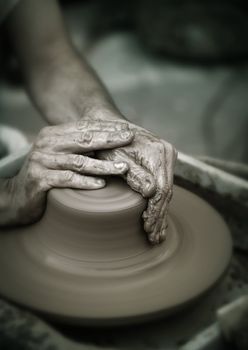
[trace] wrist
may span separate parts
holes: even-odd
[[[81,113],[81,118],[79,119],[101,120],[105,121],[109,120],[111,121],[116,120],[118,121],[125,120],[125,118],[116,107],[112,104],[105,101],[98,101],[98,103],[95,103],[91,105],[86,106]]]
[[[47,54],[36,66],[29,70],[27,77],[27,85],[29,93],[33,101],[40,111],[43,116],[48,120],[50,124],[58,124],[82,119],[101,120],[126,120],[115,105],[107,91],[85,62],[71,49],[63,48],[58,49],[56,57]]]

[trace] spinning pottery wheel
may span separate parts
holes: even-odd
[[[53,189],[49,194],[47,208],[43,218],[37,223],[27,227],[10,230],[2,230],[0,237],[0,294],[18,303],[68,322],[101,325],[132,322],[147,319],[161,313],[169,313],[196,298],[212,286],[226,269],[231,255],[231,239],[227,226],[217,212],[204,201],[195,195],[175,185],[169,215],[167,241],[157,246],[151,246],[146,240],[142,227],[141,215],[146,205],[145,200],[138,194],[132,191],[122,180],[112,179],[105,188],[93,191],[82,191]]]

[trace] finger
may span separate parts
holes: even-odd
[[[158,218],[154,228],[153,232],[150,237],[150,241],[152,241],[156,243],[160,243],[166,239],[168,223],[168,216],[169,204],[171,200],[173,193],[173,172],[175,164],[177,157],[177,152],[171,144],[164,142],[166,155],[166,160],[165,164],[166,172],[166,184],[164,198],[164,202]]]
[[[148,237],[149,241],[153,244],[157,244],[160,243],[166,239],[167,229],[167,219],[168,207],[168,203],[165,201],[157,218],[156,217],[156,222],[154,227],[152,231],[148,233]]]
[[[128,169],[127,163],[121,162],[105,161],[92,158],[86,156],[71,154],[48,154],[39,152],[35,152],[32,157],[32,159],[38,162],[47,168],[55,170],[70,170],[82,174],[107,175],[120,175],[125,173]]]
[[[151,197],[154,192],[156,188],[155,186],[155,182],[153,177],[152,174],[150,174],[148,170],[145,170],[142,166],[138,165],[131,159],[128,163],[129,165],[129,169],[127,173],[124,176],[129,186],[135,191],[141,193],[141,194],[144,198],[148,198]]]
[[[123,176],[128,184],[133,190],[142,194],[142,196],[146,198],[152,196],[156,189],[155,185],[155,181],[151,173],[140,165],[136,163],[132,157],[122,149],[115,149],[117,150],[112,150],[108,152],[104,151],[105,152],[97,152],[98,156],[102,159],[106,159],[114,161],[119,161],[127,163],[129,168],[126,174]]]
[[[149,233],[149,240],[154,243],[158,243],[163,240],[166,236],[167,218],[167,214],[170,200],[172,196],[173,178],[173,171],[176,158],[176,153],[173,147],[169,144],[163,143],[163,147],[160,154],[161,160],[161,166],[158,170],[157,185],[157,189],[156,193],[154,197],[149,200],[147,211],[143,214],[144,220],[144,226],[145,230]]]
[[[55,188],[53,187],[62,188],[85,189],[97,189],[101,188],[105,186],[105,182],[104,180],[99,178],[80,175],[74,172],[66,170],[56,171],[58,170],[48,170],[46,173],[45,180],[47,188],[48,189]]]
[[[107,131],[111,132],[120,131],[126,131],[130,130],[127,122],[123,120],[117,121],[119,120],[113,121],[91,120],[78,120],[80,121],[62,124],[54,126],[48,126],[42,129],[40,133],[41,136],[58,135],[63,135],[66,133],[70,133],[90,131]]]
[[[156,186],[157,186],[155,195],[149,200],[147,209],[143,215],[144,221],[144,227],[145,231],[149,233],[151,238],[155,236],[161,228],[161,220],[159,220],[159,215],[161,214],[163,205],[165,201],[167,192],[167,184],[166,161],[166,154],[164,145],[160,143],[159,148],[160,167],[155,171],[157,172],[156,177]]]
[[[62,136],[47,136],[42,138],[37,141],[36,146],[39,149],[48,150],[52,150],[55,152],[63,151],[62,152],[80,153],[83,152],[88,152],[101,149],[109,149],[117,147],[121,147],[127,145],[132,141],[134,136],[132,131],[118,132],[110,132],[86,131],[86,132],[66,134]]]

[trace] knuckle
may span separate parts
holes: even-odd
[[[65,171],[64,174],[64,180],[67,182],[71,182],[72,181],[74,176],[73,172],[69,171]]]
[[[111,143],[117,141],[117,140],[121,139],[121,134],[117,132],[108,132],[106,137],[106,141],[107,143]]]
[[[74,166],[77,171],[82,171],[86,168],[87,164],[87,158],[79,155],[76,155],[73,160],[73,162]]]
[[[80,120],[76,122],[76,128],[81,131],[82,130],[87,129],[89,126],[89,121],[85,120]]]
[[[128,176],[129,180],[133,182],[137,182],[139,184],[140,174],[138,172],[130,171],[128,174]]]
[[[90,131],[85,131],[87,132],[83,132],[80,134],[79,143],[82,144],[90,144],[90,141],[91,143],[93,137],[93,133]]]
[[[85,131],[84,139],[86,143],[90,143],[91,142],[93,137],[93,133],[89,131],[87,131],[86,133]]]

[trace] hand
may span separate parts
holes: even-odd
[[[63,123],[72,120],[86,119],[95,120],[112,120],[118,123],[122,118],[121,114],[113,103],[108,93],[95,75],[85,62],[68,50],[62,51],[56,55],[56,59],[46,61],[33,70],[32,78],[28,79],[30,93],[41,114],[52,124]],[[136,134],[135,139],[132,145],[116,150],[101,152],[102,159],[116,160],[123,160],[129,163],[129,170],[126,176],[127,183],[135,190],[139,192],[149,200],[147,209],[143,215],[144,219],[144,227],[149,239],[153,243],[158,243],[165,239],[166,233],[166,216],[170,199],[172,194],[173,176],[173,170],[176,157],[176,152],[172,146],[144,129],[129,123],[130,128],[134,130]]]
[[[120,175],[125,173],[128,169],[128,165],[124,162],[98,160],[87,156],[88,153],[94,151],[102,149],[110,149],[114,147],[121,147],[130,143],[134,137],[126,122],[98,121],[92,121],[84,120],[79,122],[63,124],[59,126],[47,127],[41,130],[20,172],[13,178],[5,181],[9,182],[3,187],[8,189],[10,199],[8,208],[4,208],[5,215],[1,215],[0,224],[6,225],[10,224],[24,224],[32,222],[38,219],[42,214],[45,208],[46,192],[54,187],[62,188],[66,187],[78,189],[97,189],[105,186],[104,180],[93,175]],[[0,209],[3,209],[3,202],[0,200]],[[4,193],[2,198],[6,198],[6,192]]]
[[[123,176],[132,189],[142,194],[144,197],[149,198],[147,209],[143,214],[144,224],[144,228],[148,235],[149,241],[153,244],[159,243],[166,239],[167,218],[168,206],[172,196],[173,180],[173,172],[176,159],[177,153],[173,146],[165,141],[155,136],[146,130],[133,124],[129,123],[130,128],[134,133],[134,139],[132,143],[113,150],[107,150],[98,152],[99,158],[107,160],[126,162],[129,166],[128,171]]]

